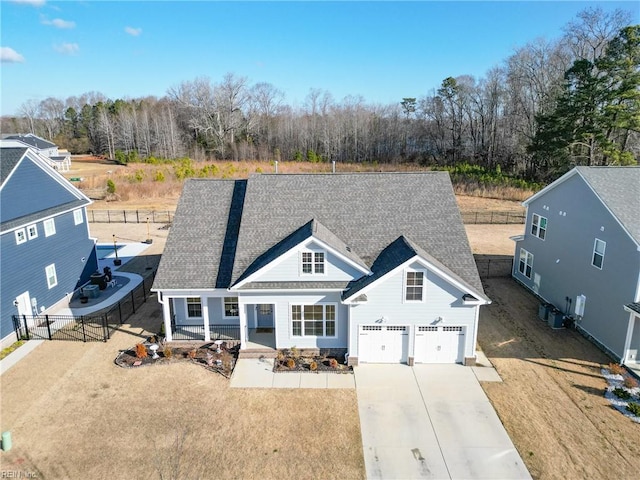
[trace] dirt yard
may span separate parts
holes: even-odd
[[[513,441],[534,478],[547,479],[637,479],[640,471],[640,459],[639,426],[615,410],[603,396],[606,383],[600,373],[600,367],[612,361],[592,344],[574,330],[553,330],[537,317],[538,303],[530,293],[510,278],[496,278],[485,281],[485,290],[494,303],[481,311],[479,330],[479,344],[503,379],[504,383],[484,383],[484,388]]]
[[[2,431],[10,430],[13,438],[13,450],[0,453],[1,471],[33,472],[41,479],[79,479],[164,478],[175,479],[218,478],[314,478],[357,479],[365,476],[355,390],[320,390],[230,389],[228,379],[196,365],[182,363],[127,369],[116,366],[114,360],[119,350],[128,348],[159,328],[161,314],[154,296],[129,322],[106,343],[46,342],[2,376]]]

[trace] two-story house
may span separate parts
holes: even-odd
[[[640,317],[634,313],[633,305],[640,301],[640,167],[581,167],[575,168],[524,202],[527,209],[525,234],[517,238],[513,276],[542,299],[575,320],[575,326],[621,363],[637,364],[640,351]]]
[[[48,163],[55,169],[62,172],[66,172],[70,170],[71,164],[71,154],[66,150],[60,150],[57,145],[47,140],[30,133],[28,134],[18,134],[8,135],[4,137],[2,142],[3,146],[14,147],[30,147],[47,160]]]
[[[340,350],[347,352],[350,364],[395,362],[472,363],[475,359],[479,307],[490,302],[484,293],[447,172],[414,173],[255,175],[246,180],[193,179],[185,185],[153,286],[162,304],[167,340],[188,339],[208,340],[225,325],[239,327],[241,350],[261,345],[279,349],[295,347]]]
[[[95,240],[90,237],[85,207],[92,202],[50,166],[47,161],[31,148],[12,148],[3,146],[0,151],[0,338],[4,344],[15,340],[12,315],[34,316],[42,313],[59,302],[64,301],[77,287],[90,279],[90,275],[97,270],[98,266],[95,249]]]

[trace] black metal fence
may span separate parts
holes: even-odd
[[[135,210],[88,210],[87,212],[90,223],[146,223],[147,219],[152,223],[172,223],[175,211]],[[521,213],[506,211],[476,211],[474,212],[462,212],[462,219],[465,224],[525,224],[525,213]]]
[[[475,212],[461,212],[464,225],[465,224],[524,224],[526,217],[524,213],[520,213],[505,211],[477,211]]]
[[[145,303],[150,296],[150,291],[155,275],[155,270],[150,277],[144,278],[142,283],[136,287],[117,303],[100,313],[83,316],[51,315],[13,315],[14,331],[18,338],[33,339],[78,341],[86,342],[91,341],[107,341],[115,330],[121,325]]]
[[[205,337],[205,329],[204,324],[193,324],[191,325],[179,324],[172,323],[172,340],[175,341],[203,341]],[[209,324],[210,341],[220,340],[231,341],[240,341],[240,326],[229,325]]]
[[[478,270],[479,276],[483,278],[508,277],[511,276],[513,265],[513,257],[501,258],[483,258],[480,256],[475,256],[476,265]]]
[[[89,222],[96,223],[145,223],[148,221],[152,223],[172,223],[175,211],[136,210],[87,210]]]

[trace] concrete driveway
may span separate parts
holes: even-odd
[[[355,368],[356,386],[367,479],[532,479],[528,471],[471,369],[460,365],[363,365]]]

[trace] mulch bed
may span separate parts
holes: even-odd
[[[345,357],[342,355],[317,355],[293,354],[286,350],[280,351],[278,356],[274,361],[274,366],[273,370],[275,373],[294,372],[300,372],[315,373],[324,372],[342,374],[346,374],[353,373],[353,367],[345,364]]]
[[[147,356],[140,359],[136,353],[136,346],[129,349],[120,351],[115,360],[116,365],[125,368],[136,368],[146,366],[179,362],[191,362],[229,378],[236,364],[239,350],[239,345],[227,348],[223,343],[220,353],[217,352],[217,346],[211,342],[197,346],[193,345],[158,344],[157,359],[152,358],[153,353],[150,347],[154,343],[151,338],[143,343]]]

